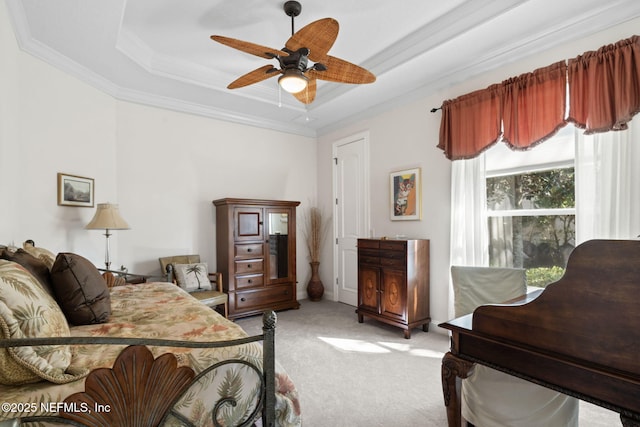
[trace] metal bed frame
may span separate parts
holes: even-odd
[[[85,379],[85,391],[68,396],[56,416],[45,415],[24,417],[0,422],[0,426],[20,426],[48,422],[83,427],[92,427],[117,425],[121,427],[148,426],[163,426],[172,415],[184,426],[196,427],[174,407],[198,380],[218,369],[230,365],[244,365],[256,372],[257,382],[254,408],[238,426],[253,426],[260,418],[264,427],[275,426],[275,332],[277,317],[274,311],[268,311],[263,314],[263,333],[241,339],[213,342],[195,342],[175,340],[107,337],[72,337],[50,338],[0,339],[0,348],[23,346],[93,344],[128,345],[119,355],[112,368],[99,368],[92,371]],[[146,346],[201,348],[215,348],[236,346],[261,341],[263,348],[262,368],[251,362],[239,359],[233,359],[222,361],[208,367],[196,375],[190,367],[176,367],[176,357],[171,353],[164,354],[155,359]],[[223,396],[213,403],[212,417],[214,426],[220,426],[217,420],[219,412],[227,405],[235,406],[237,402],[230,396]],[[97,395],[101,395],[99,402],[113,410],[106,412],[86,410]],[[145,382],[151,378],[150,373],[158,380],[167,385],[163,388],[156,382]],[[141,396],[142,401],[131,401],[130,395]]]

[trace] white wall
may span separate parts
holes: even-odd
[[[69,251],[83,255],[99,266],[103,266],[104,238],[101,232],[84,230],[96,209],[56,206],[56,174],[60,172],[95,178],[95,202],[118,202],[123,216],[131,226],[132,230],[114,231],[111,246],[112,267],[127,266],[132,273],[160,274],[158,257],[183,253],[198,253],[215,268],[215,220],[213,200],[224,197],[243,197],[302,201],[301,209],[316,196],[316,144],[314,139],[240,125],[118,101],[45,63],[20,51],[13,35],[4,2],[0,2],[0,45],[2,49],[0,79],[0,242],[20,244],[27,238],[33,238],[38,245],[56,252]],[[304,285],[310,274],[307,263],[298,262],[299,298],[306,296]],[[306,248],[300,243],[297,259],[306,259]]]
[[[371,227],[377,236],[405,235],[409,237],[430,239],[431,271],[431,309],[432,325],[448,320],[450,229],[450,174],[451,164],[437,147],[441,113],[430,113],[431,108],[440,106],[444,101],[550,64],[560,60],[572,58],[583,53],[637,34],[640,27],[640,18],[611,29],[508,65],[445,89],[424,99],[348,126],[318,138],[318,195],[320,203],[331,212],[332,204],[332,143],[363,131],[368,131],[370,138],[370,157]],[[422,170],[423,202],[422,221],[389,221],[389,172],[419,166]],[[333,259],[330,248],[326,248],[320,274],[325,283],[333,283]]]
[[[34,239],[36,243],[54,250],[82,251],[90,256],[100,253],[103,244],[82,228],[93,216],[93,209],[57,207],[57,171],[95,178],[99,195],[116,196],[115,169],[115,100],[38,60],[19,51],[8,18],[4,1],[0,6],[0,35],[3,65],[0,69],[1,92],[0,99],[2,122],[0,137],[0,152],[2,209],[0,215],[0,241],[18,244],[28,238]]]
[[[227,197],[296,200],[301,202],[299,219],[311,196],[315,194],[316,174],[315,140],[303,137],[127,103],[119,101],[117,109],[117,153],[118,173],[116,177],[121,211],[131,226],[132,230],[119,232],[121,260],[133,260],[138,271],[152,271],[158,267],[157,257],[185,253],[198,253],[211,265],[215,266],[215,212],[212,200]],[[298,262],[298,280],[302,284],[307,276],[309,268],[304,262]],[[299,240],[298,260],[306,259],[306,249]],[[301,295],[306,295],[300,285]]]
[[[8,23],[6,10],[4,2],[0,6],[0,52],[4,53],[0,57],[0,213],[0,236],[6,236],[5,244],[11,242],[11,224],[15,219],[15,210],[8,201],[13,200],[14,186],[7,184],[9,177],[16,176],[16,169],[10,160],[14,155],[16,146],[5,142],[13,139],[15,128],[11,126],[12,116],[10,103],[4,100],[16,99],[15,90],[16,72],[17,74],[16,59],[17,53],[14,47],[15,41],[11,27]]]

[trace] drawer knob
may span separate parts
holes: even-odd
[[[251,264],[248,264],[247,267],[250,268],[251,268]]]
[[[243,302],[247,301],[246,300],[243,296],[240,300]]]
[[[249,248],[248,247],[247,252],[252,252],[252,250],[253,249]]]
[[[252,279],[248,279],[247,281],[250,285],[252,283]]]

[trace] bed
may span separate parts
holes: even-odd
[[[240,327],[198,301],[182,289],[171,283],[155,282],[107,288],[111,315],[104,322],[68,326],[68,333],[45,333],[56,316],[43,313],[48,323],[38,329],[39,333],[17,335],[2,317],[17,278],[27,282],[26,269],[12,261],[0,260],[0,352],[0,372],[4,360],[17,358],[8,357],[9,351],[67,348],[72,356],[63,373],[55,370],[49,379],[45,368],[35,378],[10,386],[11,378],[0,383],[0,425],[69,425],[106,426],[118,425],[211,426],[261,425],[268,426],[301,426],[301,416],[296,388],[284,370],[274,360],[274,342],[276,315],[272,312],[265,312],[263,334],[249,337]],[[36,289],[42,299],[54,310],[42,289]]]

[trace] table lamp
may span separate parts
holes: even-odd
[[[111,264],[109,256],[109,238],[111,235],[110,230],[119,230],[130,229],[130,227],[125,220],[121,217],[118,204],[108,203],[97,204],[97,209],[94,216],[90,222],[86,225],[85,229],[104,229],[106,240],[105,261],[106,269],[109,270]]]

